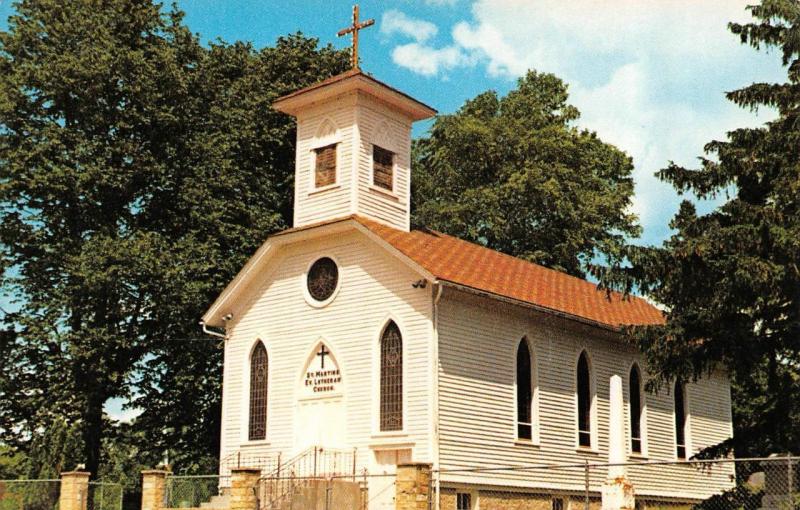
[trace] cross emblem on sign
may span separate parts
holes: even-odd
[[[353,37],[352,46],[352,69],[359,69],[358,48],[358,43],[359,31],[374,24],[374,19],[367,20],[362,23],[359,22],[359,6],[356,4],[353,8],[353,23],[350,27],[340,30],[337,35],[341,37],[351,33]]]
[[[322,344],[319,351],[316,355],[320,357],[321,361],[321,369],[325,369],[324,364],[325,357],[329,355],[331,353],[327,349],[324,344]]]

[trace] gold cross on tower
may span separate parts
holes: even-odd
[[[353,23],[350,27],[340,30],[337,35],[341,37],[351,33],[353,37],[352,48],[352,65],[353,69],[359,69],[358,48],[358,44],[359,30],[370,26],[374,24],[374,19],[367,20],[362,23],[359,22],[359,6],[356,4],[353,8]]]

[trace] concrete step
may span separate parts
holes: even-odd
[[[207,502],[201,503],[200,508],[207,509],[225,509],[229,508],[230,504],[230,494],[225,494],[223,495],[218,495],[214,496]]]

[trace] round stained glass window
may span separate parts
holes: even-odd
[[[325,301],[331,297],[337,288],[338,282],[338,268],[335,262],[331,258],[323,257],[314,262],[308,272],[307,279],[307,286],[309,294],[313,299],[320,302]]]

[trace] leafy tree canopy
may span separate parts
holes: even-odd
[[[726,94],[731,101],[745,108],[769,107],[777,111],[777,118],[761,127],[736,129],[728,134],[726,141],[709,141],[699,169],[688,169],[672,164],[657,174],[683,192],[692,192],[703,199],[730,192],[733,197],[709,214],[698,215],[693,205],[685,200],[670,225],[676,233],[660,247],[630,247],[625,251],[632,268],[619,268],[602,276],[606,284],[629,290],[637,287],[667,308],[668,318],[665,326],[633,329],[630,338],[646,352],[655,388],[677,377],[699,377],[717,369],[727,372],[733,380],[734,439],[703,454],[712,455],[733,448],[739,456],[764,455],[775,452],[800,452],[800,348],[800,3],[796,0],[765,0],[749,9],[756,20],[748,24],[730,24],[730,30],[753,48],[777,48],[789,73],[786,83],[757,83]]]
[[[582,277],[588,262],[597,255],[615,255],[625,244],[625,236],[637,236],[640,230],[633,215],[628,212],[633,192],[632,161],[625,153],[599,139],[595,133],[576,128],[573,124],[579,117],[578,109],[568,103],[567,86],[555,76],[530,71],[509,94],[501,98],[492,90],[467,101],[456,114],[438,116],[428,136],[416,142],[414,148],[413,184],[414,224],[431,228]]]
[[[201,45],[185,26],[177,9],[166,12],[150,0],[73,0],[21,0],[0,39],[0,234],[4,292],[17,298],[17,310],[5,316],[0,374],[0,441],[29,452],[37,444],[53,444],[48,435],[60,430],[77,431],[79,456],[90,471],[97,474],[104,445],[114,426],[102,411],[109,398],[131,399],[145,412],[135,423],[147,441],[143,451],[158,461],[168,445],[183,454],[185,463],[199,463],[218,448],[221,353],[213,339],[199,338],[197,321],[207,305],[269,233],[287,226],[291,208],[294,148],[294,123],[269,107],[276,97],[344,70],[349,56],[299,34],[279,39],[275,47],[257,50],[245,43]]]

